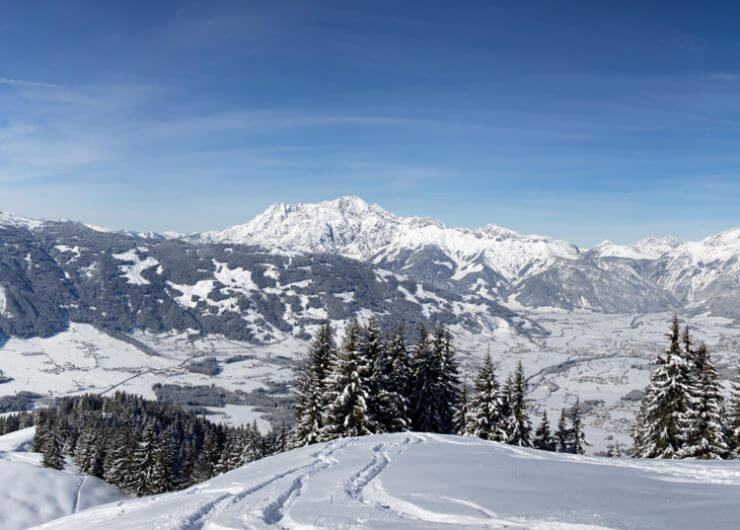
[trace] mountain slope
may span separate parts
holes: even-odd
[[[476,230],[447,227],[435,219],[398,216],[356,197],[343,198],[312,204],[275,204],[249,222],[220,232],[207,232],[186,236],[187,241],[249,244],[282,251],[319,252],[337,254],[373,263],[390,270],[453,292],[472,293],[494,300],[514,301],[529,307],[551,306],[566,309],[582,308],[611,313],[666,311],[686,307],[696,312],[709,311],[718,316],[740,317],[740,229],[731,230],[698,242],[683,243],[674,238],[646,238],[632,246],[616,245],[606,241],[591,250],[582,250],[572,244],[542,236],[524,235],[492,224]]]
[[[502,324],[526,334],[537,333],[537,326],[518,318],[514,312],[489,299],[476,295],[462,296],[383,269],[371,263],[357,261],[333,254],[277,253],[257,247],[231,244],[190,244],[177,240],[148,239],[119,233],[100,232],[77,223],[49,222],[33,228],[13,224],[0,227],[0,333],[18,337],[49,336],[67,328],[69,322],[91,323],[111,333],[129,333],[137,329],[154,333],[185,332],[197,335],[219,334],[229,338],[262,344],[275,342],[287,334],[307,339],[306,328],[328,319],[339,323],[359,314],[393,315],[404,320],[410,330],[420,323],[430,326],[439,321],[474,332],[497,329]]]
[[[551,529],[658,528],[692,529],[710,526],[717,529],[740,527],[740,506],[736,503],[740,487],[740,464],[733,462],[680,462],[578,457],[523,449],[470,438],[408,433],[336,440],[264,459],[181,492],[101,506],[44,525],[40,528],[220,528],[301,528],[305,529],[364,528],[424,529],[435,528],[496,528]]]

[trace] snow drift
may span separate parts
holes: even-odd
[[[720,462],[654,461],[584,457],[538,452],[471,438],[410,433],[340,439],[260,460],[184,491],[100,506],[45,524],[40,528],[210,528],[214,529],[247,528],[455,528],[597,529],[610,528],[740,528],[740,462]]]
[[[41,467],[41,454],[27,452],[34,434],[34,427],[0,436],[0,529],[11,530],[26,528],[87,508],[121,499],[126,497],[121,491],[97,478],[70,472],[53,470]]]

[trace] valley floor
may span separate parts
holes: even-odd
[[[740,529],[740,462],[651,461],[613,458],[583,457],[540,452],[470,438],[410,433],[343,439],[263,459],[184,491],[146,498],[127,500],[98,507],[47,523],[38,528],[101,529],[133,528],[206,529],[271,528],[301,529],[372,528],[394,529],[471,528],[571,529],[576,530],[613,528]]]

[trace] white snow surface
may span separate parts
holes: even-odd
[[[664,528],[679,529],[735,529],[740,527],[740,462],[657,461],[584,457],[527,450],[472,438],[409,433],[343,439],[308,447],[260,460],[184,491],[103,505],[47,523],[38,528],[110,529],[155,528],[249,529],[270,528],[301,529],[377,529],[495,528],[575,530]]]
[[[0,527],[4,530],[19,530],[33,526],[98,505],[120,500],[126,497],[121,491],[97,478],[68,471],[59,471],[43,468],[40,463],[41,454],[27,452],[34,434],[34,427],[0,436]]]
[[[7,212],[0,211],[0,227],[6,226],[16,228],[27,228],[32,230],[41,227],[45,222],[45,221],[23,217]]]

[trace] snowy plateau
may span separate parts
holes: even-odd
[[[68,221],[41,221],[0,213],[0,371],[0,398],[27,394],[36,407],[56,396],[124,390],[155,400],[163,388],[217,388],[218,396],[203,403],[210,419],[236,425],[257,420],[262,431],[287,412],[287,396],[311,334],[325,318],[340,332],[352,316],[402,317],[408,327],[442,321],[452,329],[464,376],[470,381],[483,354],[490,350],[500,377],[522,360],[528,379],[533,419],[546,410],[551,420],[579,397],[583,403],[590,454],[616,441],[630,446],[629,429],[637,409],[636,395],[647,384],[651,360],[665,348],[669,321],[674,312],[691,325],[695,340],[707,343],[725,385],[729,383],[740,348],[740,228],[692,243],[668,237],[645,239],[629,247],[605,242],[589,250],[543,236],[525,235],[491,225],[476,230],[451,228],[434,219],[398,216],[353,196],[315,204],[275,204],[246,224],[220,231],[191,234],[115,231]],[[17,519],[0,519],[1,528],[23,528],[71,514],[46,525],[73,528],[257,528],[270,525],[288,528],[439,528],[450,526],[536,528],[703,528],[708,505],[717,510],[711,528],[740,528],[740,509],[737,504],[740,470],[735,463],[652,462],[547,454],[464,438],[415,434],[350,439],[270,457],[181,492],[125,501],[96,484],[88,500],[77,504],[81,476],[39,468],[39,458],[14,441],[0,446],[0,478],[27,485],[0,500],[2,513],[18,503]],[[42,483],[51,489],[32,501],[24,489]],[[203,372],[197,365],[215,359],[216,370]],[[112,500],[117,502],[75,514],[75,510]]]
[[[403,433],[342,439],[268,457],[180,492],[113,502],[50,521],[38,528],[101,529],[175,528],[190,529],[282,528],[301,529],[353,528],[357,529],[508,528],[539,530],[603,530],[612,528],[733,529],[740,527],[737,495],[740,484],[740,464],[733,462],[681,462],[599,458],[541,452],[471,438],[415,433]]]

